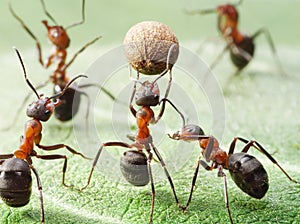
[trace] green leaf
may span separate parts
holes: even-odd
[[[245,1],[239,7],[242,32],[252,34],[261,27],[267,27],[273,37],[278,53],[288,77],[281,76],[277,69],[266,41],[262,36],[256,40],[256,54],[253,60],[240,76],[232,77],[234,69],[227,54],[213,71],[223,89],[226,108],[224,139],[219,139],[223,149],[227,151],[232,140],[236,135],[259,141],[293,178],[300,181],[299,162],[300,154],[299,133],[300,129],[299,48],[299,30],[296,25],[299,6],[299,1],[254,1]],[[63,161],[47,161],[33,158],[33,164],[38,171],[42,182],[46,223],[148,223],[151,206],[151,190],[150,185],[138,188],[127,184],[120,174],[118,160],[124,149],[107,148],[101,156],[90,185],[85,191],[79,192],[75,189],[63,187],[61,183]],[[195,53],[203,39],[219,35],[216,29],[216,15],[198,16],[190,16],[183,13],[183,9],[202,9],[214,7],[216,3],[208,1],[122,1],[110,0],[100,1],[86,1],[86,21],[84,25],[70,30],[71,42],[69,57],[87,42],[102,33],[104,38],[83,52],[68,70],[68,74],[72,77],[85,71],[96,58],[113,48],[120,45],[128,29],[134,24],[143,20],[157,20],[168,24],[177,35],[182,46]],[[46,80],[52,70],[44,70],[38,63],[34,43],[9,12],[7,3],[2,1],[0,9],[0,72],[2,76],[0,84],[0,126],[5,127],[11,123],[18,108],[25,96],[30,90],[24,81],[21,68],[11,46],[16,46],[22,54],[30,80],[35,85]],[[300,187],[287,179],[281,171],[264,156],[254,150],[250,150],[264,165],[269,175],[270,183],[269,191],[263,199],[258,200],[251,198],[238,189],[226,170],[230,205],[234,223],[298,223],[300,219]],[[222,178],[218,178],[216,171],[208,172],[200,168],[192,202],[186,213],[181,212],[177,207],[168,182],[158,163],[153,162],[156,194],[155,198],[154,223],[230,223],[224,201]],[[114,105],[107,97],[103,97],[102,105],[97,105],[95,119],[99,138],[90,139],[83,133],[74,133],[74,124],[81,128],[84,112],[84,101],[79,115],[75,117],[73,123],[59,123],[54,117],[43,125],[43,136],[42,143],[46,145],[64,143],[81,150],[81,145],[85,144],[83,152],[91,156],[95,155],[101,142],[121,139],[130,142],[124,135],[135,132],[135,120],[130,114],[127,106],[122,106],[126,120],[120,113],[120,120],[114,121],[115,129],[111,129],[111,115]],[[176,132],[182,124],[172,109],[167,109],[163,122],[155,126],[150,126],[154,141],[163,157],[171,174],[180,203],[185,204],[188,198],[196,162],[200,152],[198,143],[179,143],[184,149],[178,154],[178,143],[170,140],[165,134]],[[210,104],[201,89],[176,66],[173,73],[174,84],[171,90],[171,96],[179,96],[174,93],[175,85],[180,85],[186,90],[196,106],[197,117],[191,116],[192,112],[188,106],[184,104],[186,99],[172,99],[185,111],[191,122],[197,121],[208,134],[212,128],[212,118]],[[33,174],[33,192],[29,204],[20,208],[10,208],[0,201],[0,223],[40,223],[40,200],[35,178]],[[39,0],[11,1],[15,10],[42,42],[45,58],[52,48],[45,38],[45,30],[40,21],[45,18]],[[55,153],[68,155],[67,182],[79,188],[85,185],[92,163],[62,149]],[[65,26],[80,19],[81,1],[53,1],[44,1],[52,15]],[[10,153],[17,149],[27,118],[23,107],[15,124],[9,131],[0,131],[1,141],[1,154]],[[127,69],[122,69],[118,74],[107,81],[106,86],[117,96],[125,86],[131,85]],[[223,46],[221,41],[207,43],[199,56],[209,64],[216,58]],[[52,86],[38,92],[52,95]],[[242,144],[236,147],[237,152],[241,150]],[[39,154],[47,154],[37,148]],[[122,134],[117,137],[115,130]]]

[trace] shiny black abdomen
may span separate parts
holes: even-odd
[[[133,150],[130,150],[125,152],[121,158],[120,163],[120,168],[123,175],[128,182],[135,186],[144,186],[148,184],[149,182],[149,174],[147,164],[147,159],[146,155],[142,152],[137,151]]]
[[[228,168],[230,172],[232,178],[239,188],[249,195],[255,198],[259,199],[263,197],[266,193],[269,187],[268,180],[268,175],[266,171],[260,162],[254,157],[248,154],[240,152],[242,153],[236,153],[230,156],[228,163]]]
[[[32,183],[31,172],[28,163],[23,160],[16,158],[11,158],[4,161],[0,168],[0,196],[3,201],[9,206],[14,207],[20,207],[25,205],[29,202],[31,194],[31,189]]]
[[[62,104],[58,106],[55,110],[55,117],[61,121],[66,121],[70,120],[75,116],[78,111],[80,102],[80,97],[79,95],[75,97],[74,96],[77,91],[75,88],[71,87],[69,87],[64,94],[60,97],[59,98],[62,102]],[[59,85],[55,85],[54,88],[54,92],[55,94],[61,92],[62,90]]]
[[[237,47],[248,53],[251,57],[253,57],[255,49],[254,42],[253,44],[253,39],[247,36],[245,36],[244,39],[239,43],[234,45]],[[232,48],[230,51],[230,56],[233,63],[239,70],[243,69],[250,61],[242,55],[240,54],[233,53]]]

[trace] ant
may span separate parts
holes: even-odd
[[[168,136],[174,140],[195,141],[199,141],[199,144],[202,149],[201,153],[206,162],[198,157],[197,164],[192,181],[192,185],[187,203],[183,209],[185,212],[191,201],[200,165],[209,172],[214,169],[218,169],[218,176],[224,178],[224,186],[225,202],[229,218],[231,224],[233,222],[229,205],[226,175],[223,170],[228,169],[231,176],[236,185],[243,191],[253,198],[260,199],[265,195],[269,187],[268,179],[268,175],[262,164],[253,156],[247,153],[250,148],[253,147],[262,153],[284,173],[289,180],[297,184],[300,184],[299,182],[291,178],[288,174],[279,164],[267,151],[261,144],[253,140],[250,141],[240,137],[235,137],[231,143],[228,153],[221,149],[216,138],[212,136],[208,136],[204,135],[204,131],[197,125],[191,124],[184,126],[182,130]],[[237,140],[243,142],[245,145],[241,152],[235,154],[234,152]],[[211,165],[206,164],[211,161]]]
[[[150,216],[150,223],[153,223],[153,217],[155,197],[155,190],[151,167],[152,160],[154,160],[152,150],[158,159],[167,177],[177,204],[180,209],[181,207],[177,197],[172,179],[166,167],[166,165],[158,150],[154,144],[148,125],[151,123],[155,124],[160,120],[164,112],[166,102],[168,102],[180,115],[183,121],[183,125],[185,125],[185,120],[183,115],[169,99],[164,98],[159,101],[160,93],[159,88],[156,82],[144,81],[146,82],[141,83],[141,87],[135,92],[135,103],[142,108],[136,110],[131,103],[130,106],[130,111],[136,119],[138,131],[133,139],[129,136],[128,136],[131,140],[135,140],[133,144],[129,144],[124,142],[112,141],[103,143],[100,147],[94,159],[87,183],[81,190],[81,191],[87,188],[90,183],[94,169],[104,147],[116,146],[130,149],[134,148],[137,150],[129,150],[123,153],[120,162],[121,171],[126,180],[131,184],[135,186],[145,186],[150,182],[151,184],[152,200]],[[161,102],[162,104],[159,115],[155,118],[154,112],[151,107],[157,107]],[[147,157],[143,150],[145,149],[148,155]]]
[[[64,28],[57,23],[47,10],[44,1],[41,0],[43,10],[46,16],[56,25],[50,26],[46,20],[42,21],[47,30],[47,37],[54,46],[54,51],[44,63],[42,56],[42,52],[41,45],[38,39],[19,16],[14,11],[10,3],[9,6],[10,11],[16,20],[18,20],[21,25],[25,30],[35,41],[38,52],[38,59],[41,65],[47,69],[52,65],[57,64],[49,80],[39,85],[35,89],[43,88],[50,80],[54,85],[54,94],[61,92],[65,87],[69,81],[69,77],[65,74],[67,69],[74,61],[81,52],[101,38],[101,36],[97,37],[83,46],[81,49],[76,52],[69,62],[66,62],[67,54],[67,49],[70,43],[70,39],[67,33],[67,30],[73,27],[83,24],[85,20],[85,0],[82,1],[82,20]],[[71,120],[77,113],[79,109],[80,97],[75,97],[75,94],[83,95],[87,97],[89,105],[89,96],[84,92],[79,89],[93,86],[99,88],[107,94],[113,101],[117,99],[107,90],[101,86],[96,84],[84,84],[86,85],[74,86],[66,89],[65,94],[60,97],[62,103],[55,111],[55,117],[62,122]],[[22,105],[19,110],[22,108],[29,97],[30,93],[25,98]],[[89,112],[87,107],[86,118],[87,119]]]
[[[65,94],[70,85],[77,79],[81,77],[87,77],[83,75],[78,75],[69,82],[62,91],[50,97],[43,96],[43,94],[39,95],[27,77],[25,67],[19,51],[15,49],[16,52],[21,64],[26,82],[38,98],[28,106],[26,112],[28,117],[33,118],[26,122],[25,127],[24,136],[22,136],[19,148],[12,154],[1,154],[0,157],[0,197],[8,206],[15,207],[21,207],[29,203],[31,192],[32,179],[30,170],[32,170],[36,177],[37,181],[38,189],[40,193],[41,223],[44,223],[44,211],[42,189],[42,185],[37,171],[32,163],[32,157],[34,157],[45,160],[63,159],[64,161],[62,172],[62,184],[67,187],[71,187],[65,183],[65,175],[67,168],[67,159],[66,155],[55,154],[49,155],[39,155],[34,149],[34,145],[43,150],[50,151],[62,148],[65,148],[73,154],[79,155],[85,159],[89,159],[69,146],[64,144],[59,144],[47,146],[40,144],[42,137],[42,122],[46,122],[51,116],[56,108],[61,104],[61,100],[56,98]]]
[[[244,0],[240,0],[236,5],[230,4],[221,5],[214,9],[197,10],[193,11],[187,11],[187,13],[192,15],[199,14],[218,13],[218,29],[220,32],[226,43],[226,46],[220,54],[211,65],[211,70],[215,67],[222,57],[227,50],[229,50],[231,59],[232,62],[237,69],[234,75],[238,75],[246,66],[250,62],[254,55],[255,50],[255,46],[254,41],[259,35],[264,34],[270,47],[275,61],[281,74],[286,75],[283,69],[273,41],[269,32],[266,28],[262,28],[257,31],[251,36],[246,35],[240,32],[238,28],[238,20],[239,16],[236,7],[241,4]]]

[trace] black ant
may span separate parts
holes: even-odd
[[[273,41],[269,32],[266,28],[262,28],[255,32],[253,35],[249,36],[242,33],[238,30],[238,20],[239,16],[236,7],[237,6],[242,3],[243,0],[241,0],[236,4],[227,4],[221,5],[216,8],[212,9],[199,10],[191,11],[187,11],[188,14],[199,14],[218,13],[218,29],[227,44],[221,53],[210,66],[211,70],[215,67],[222,57],[227,50],[229,50],[232,63],[237,67],[236,75],[240,73],[249,62],[250,62],[254,55],[255,47],[254,40],[261,34],[265,34],[267,40],[279,70],[281,74],[285,74],[280,61]]]
[[[65,28],[59,25],[46,9],[45,2],[41,0],[42,5],[45,15],[56,25],[50,26],[46,20],[41,21],[45,26],[47,30],[47,36],[50,41],[54,46],[54,52],[50,54],[45,63],[42,57],[42,52],[41,45],[38,39],[22,20],[14,11],[10,3],[9,6],[10,11],[14,17],[18,20],[21,25],[25,30],[35,41],[38,52],[38,58],[41,65],[46,68],[49,68],[51,65],[56,64],[56,67],[50,77],[50,79],[36,87],[36,89],[43,87],[50,81],[54,84],[54,94],[61,92],[65,87],[69,81],[69,77],[65,74],[68,67],[72,64],[79,54],[84,51],[87,47],[91,45],[101,38],[101,36],[96,37],[96,38],[84,45],[81,49],[76,52],[69,62],[66,61],[67,55],[67,49],[70,43],[70,39],[67,33],[67,30],[73,27],[83,24],[85,20],[85,0],[82,1],[82,20],[70,25]],[[63,121],[68,121],[72,119],[77,113],[79,109],[80,97],[75,97],[75,94],[84,95],[87,97],[89,104],[89,98],[87,94],[79,89],[93,86],[99,88],[103,91],[113,100],[116,98],[107,90],[101,86],[96,84],[84,84],[86,85],[74,86],[66,89],[66,93],[59,98],[62,102],[60,106],[55,110],[55,116],[58,120]],[[24,106],[24,104],[29,97],[29,94],[28,94],[19,110]],[[87,107],[86,120],[89,112]]]
[[[150,216],[150,223],[152,223],[153,219],[155,192],[154,184],[151,167],[151,163],[153,159],[152,149],[158,159],[167,177],[177,204],[181,208],[178,201],[172,179],[167,169],[164,161],[154,143],[148,127],[149,123],[157,123],[161,118],[164,112],[166,102],[168,102],[180,115],[183,121],[183,126],[185,123],[184,116],[175,106],[171,101],[165,98],[159,101],[160,94],[158,86],[156,82],[144,81],[141,86],[135,93],[136,104],[142,107],[136,111],[134,107],[130,104],[130,111],[136,119],[137,125],[137,132],[134,138],[134,143],[130,144],[123,142],[114,141],[110,142],[106,142],[101,145],[94,159],[87,183],[81,190],[87,188],[90,183],[94,169],[97,163],[103,149],[105,147],[115,146],[127,148],[135,148],[138,150],[129,150],[123,153],[120,162],[121,171],[126,180],[131,184],[135,186],[146,186],[150,180],[152,193],[152,202]],[[162,103],[159,115],[155,118],[154,112],[151,107],[157,106]],[[143,150],[145,149],[148,155],[147,157]]]
[[[19,148],[12,154],[1,154],[0,157],[0,197],[8,206],[15,207],[25,206],[30,200],[32,180],[30,170],[32,170],[36,176],[38,188],[40,193],[41,223],[44,223],[44,211],[42,191],[42,185],[37,171],[32,164],[32,157],[34,157],[45,160],[63,159],[64,161],[62,172],[62,184],[67,187],[70,187],[65,182],[65,175],[67,168],[67,159],[66,155],[55,154],[49,155],[39,155],[34,149],[34,145],[46,151],[50,151],[62,148],[65,148],[73,154],[77,154],[86,159],[89,159],[69,146],[64,144],[59,144],[47,146],[40,144],[42,137],[42,122],[46,122],[51,116],[56,108],[61,104],[61,100],[56,98],[65,94],[70,85],[77,79],[81,77],[87,77],[82,75],[77,76],[68,83],[62,91],[50,97],[46,97],[41,94],[40,96],[27,77],[25,67],[20,54],[16,48],[15,50],[22,66],[24,75],[26,82],[38,98],[28,106],[26,112],[28,117],[33,118],[25,123],[25,127],[24,136],[22,136]]]
[[[235,137],[231,143],[228,154],[220,148],[219,144],[216,138],[212,136],[206,136],[201,128],[198,125],[188,124],[181,130],[169,137],[176,140],[193,141],[199,141],[200,147],[203,149],[201,153],[206,162],[199,157],[192,181],[192,185],[189,197],[187,203],[183,209],[186,210],[190,203],[192,198],[193,190],[194,190],[200,164],[206,170],[210,171],[214,169],[218,169],[218,176],[223,177],[224,181],[225,202],[231,224],[233,222],[229,205],[226,175],[223,171],[223,169],[228,169],[232,178],[238,187],[253,198],[260,199],[265,195],[269,187],[268,179],[268,175],[262,164],[253,156],[247,153],[250,148],[253,147],[262,153],[280,169],[286,176],[289,180],[295,183],[300,184],[299,182],[291,178],[287,173],[267,151],[261,144],[254,140],[249,141],[240,137]],[[246,144],[240,153],[234,153],[237,140]],[[212,161],[211,166],[206,163]]]

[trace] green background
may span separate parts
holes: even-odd
[[[276,68],[266,40],[262,36],[256,40],[257,51],[254,59],[240,76],[232,78],[234,71],[227,54],[214,71],[224,92],[226,110],[224,138],[219,140],[226,151],[233,137],[242,136],[248,139],[255,139],[265,146],[294,179],[300,180],[299,164],[300,152],[299,138],[300,126],[299,111],[300,107],[299,68],[300,51],[299,13],[300,1],[290,0],[283,1],[277,0],[247,0],[239,7],[240,17],[240,28],[243,32],[251,34],[261,27],[268,27],[275,42],[281,60],[288,77],[281,76]],[[146,1],[86,0],[86,24],[70,30],[71,44],[69,49],[70,55],[87,42],[99,34],[104,35],[102,39],[84,52],[68,70],[70,76],[84,72],[93,61],[102,54],[121,44],[125,34],[132,25],[142,20],[157,20],[168,24],[176,34],[182,46],[194,53],[205,38],[218,36],[215,15],[199,16],[188,16],[183,13],[184,9],[200,9],[210,8],[223,3],[222,1],[170,1]],[[34,158],[34,164],[40,174],[43,186],[46,223],[147,223],[151,204],[150,187],[136,188],[120,181],[119,173],[114,177],[103,174],[96,168],[90,188],[80,194],[75,190],[64,188],[61,184],[61,175],[62,161],[41,161]],[[8,11],[8,2],[0,0],[0,72],[1,76],[0,89],[1,110],[0,115],[0,126],[5,127],[11,123],[16,112],[28,90],[23,78],[19,63],[11,46],[16,46],[23,56],[30,79],[35,84],[44,81],[51,70],[46,71],[37,63],[36,50],[32,41]],[[235,223],[300,223],[300,187],[292,183],[269,161],[261,154],[251,151],[264,164],[269,174],[270,188],[263,200],[253,199],[241,192],[228,175],[228,188],[232,215]],[[228,223],[228,218],[224,203],[222,178],[216,178],[216,172],[208,172],[200,170],[192,202],[185,215],[177,209],[168,182],[159,177],[155,184],[156,196],[154,223]],[[40,39],[44,47],[44,57],[49,54],[51,46],[45,39],[45,30],[40,21],[45,18],[38,0],[14,0],[12,3],[16,11]],[[10,208],[0,201],[0,223],[39,223],[40,216],[38,192],[34,180],[31,200],[28,205],[18,209]],[[85,135],[77,136],[72,131],[72,122],[62,124],[53,118],[44,125],[42,144],[48,145],[64,142],[78,149],[81,141],[89,142]],[[196,160],[199,154],[198,144],[190,143],[189,159],[182,167],[170,169],[180,202],[185,203],[188,197]],[[46,1],[48,9],[62,25],[67,25],[79,19],[81,1],[53,1]],[[1,131],[1,153],[10,153],[17,149],[20,137],[23,133],[23,125],[27,119],[22,109],[16,124],[8,131]],[[91,163],[66,152],[69,158],[67,181],[79,186],[84,186]],[[110,105],[113,103],[104,97],[103,108],[98,111],[102,130],[101,141],[115,140],[114,131],[105,131],[110,124]],[[199,113],[199,123],[208,134],[211,127],[210,106],[203,95],[197,105]],[[199,56],[209,64],[222,48],[222,41],[214,41],[207,44]],[[158,146],[168,165],[174,163],[167,155],[172,153],[172,147],[176,146],[166,138]],[[127,72],[123,70],[124,79],[117,83],[110,80],[107,85],[116,95],[120,88],[130,83]],[[181,125],[176,116],[170,112],[165,120],[175,122],[171,127],[176,131]],[[189,88],[191,95],[198,99],[199,89]],[[176,67],[174,73],[174,82],[181,83],[181,78],[176,76]],[[124,135],[132,131],[121,124]],[[103,156],[102,166],[112,166]],[[51,86],[42,91],[51,95]],[[128,124],[134,126],[135,122],[131,117]],[[80,119],[79,115],[74,120],[75,126]],[[98,148],[91,148],[93,155]],[[91,139],[98,144],[100,139]],[[121,150],[115,150],[115,154],[119,154]],[[59,153],[66,154],[62,148]],[[243,145],[238,145],[237,152]],[[124,106],[124,114],[128,111]]]

